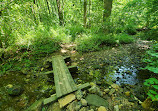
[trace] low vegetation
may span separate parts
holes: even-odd
[[[158,0],[79,0],[19,0],[1,0],[0,3],[0,48],[0,77],[6,75],[10,71],[35,72],[42,71],[41,66],[38,66],[42,60],[56,54],[56,53],[61,54],[60,50],[63,44],[75,44],[74,50],[80,54],[87,53],[109,49],[114,49],[119,46],[123,47],[126,45],[139,42],[138,40],[145,40],[150,41],[153,45],[146,51],[144,55],[140,55],[144,58],[141,63],[144,64],[143,70],[147,70],[151,72],[150,78],[145,80],[144,84],[147,88],[145,93],[154,101],[158,101],[158,36]],[[101,76],[97,72],[93,72],[94,76]]]

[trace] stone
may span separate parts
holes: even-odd
[[[60,104],[58,102],[54,102],[56,103],[49,105],[48,109],[46,110],[49,111],[62,111],[60,107]]]
[[[114,106],[114,111],[119,111],[119,106],[117,105]]]
[[[100,106],[98,109],[98,111],[107,111],[107,110],[104,106]]]
[[[96,84],[92,82],[90,82],[91,87],[92,86],[96,86]]]
[[[105,91],[104,92],[105,94],[110,92],[110,89],[108,88],[103,90]]]
[[[85,99],[81,99],[81,102],[82,106],[87,106],[87,101]]]
[[[121,89],[120,87],[119,92],[122,93],[124,89],[122,87]]]
[[[89,108],[95,110],[97,109],[97,106],[94,106],[90,105]]]
[[[65,106],[77,98],[76,97],[74,94],[70,94],[60,99],[58,99],[59,105],[60,103],[60,108],[64,107]]]
[[[126,71],[127,74],[132,75],[132,72],[128,70],[129,71]]]
[[[130,95],[130,91],[126,91],[125,94],[125,95],[129,97]]]
[[[82,107],[79,111],[87,111],[88,109],[86,107]]]
[[[141,105],[145,110],[146,108],[146,110],[151,108],[152,102],[153,101],[149,98],[147,98],[144,102],[143,101]]]
[[[103,97],[103,92],[101,91],[97,93],[99,96]]]
[[[106,100],[95,94],[87,94],[89,95],[85,98],[88,104],[90,105],[97,106],[101,106],[108,107],[108,102]]]
[[[119,107],[119,109],[122,109],[123,105],[124,104],[120,104]]]
[[[116,84],[112,84],[111,87],[115,89],[119,89],[120,87]]]
[[[13,96],[17,96],[21,94],[23,90],[22,90],[21,86],[15,86],[17,85],[13,86],[7,86],[10,88],[7,88],[7,91],[9,95]]]
[[[80,102],[74,101],[68,105],[67,108],[68,111],[78,111],[81,107],[82,106]]]
[[[101,81],[97,81],[96,84],[100,86],[102,83]]]
[[[30,79],[25,79],[23,80],[27,83],[29,83]]]
[[[75,92],[75,95],[78,100],[82,100],[81,99],[83,96],[83,92],[80,90],[79,90]]]
[[[28,80],[31,76],[32,75],[27,75],[26,77]]]
[[[99,90],[101,89],[95,85],[93,86],[89,89],[88,88],[89,93],[94,94],[98,94],[99,96],[103,96],[103,92]]]
[[[90,111],[94,111],[94,109],[89,109],[91,110],[87,110]]]
[[[14,86],[11,84],[9,84],[5,87],[8,88],[12,88]]]
[[[88,88],[89,93],[93,94],[97,93],[97,87],[96,86],[92,86],[89,90]]]
[[[110,97],[114,92],[115,94],[115,89],[111,89],[109,93]]]

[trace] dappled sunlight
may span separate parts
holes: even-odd
[[[22,110],[31,111],[37,110],[40,111],[58,111],[62,110],[67,111],[139,111],[148,110],[153,111],[157,109],[158,103],[158,38],[158,17],[158,0],[0,0],[0,56],[0,98],[0,111],[24,111]]]

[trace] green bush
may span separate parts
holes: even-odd
[[[106,35],[101,34],[99,35],[95,35],[99,37],[97,37],[98,42],[101,42],[100,45],[104,45],[111,46],[116,44],[116,39],[114,35],[110,34]]]
[[[147,51],[147,53],[144,59],[143,58],[143,62],[147,63],[147,66],[144,68],[142,69],[146,69],[157,74],[158,74],[158,42],[156,45],[155,43],[149,51]]]
[[[145,84],[148,88],[148,90],[147,94],[152,100],[153,101],[158,101],[158,79],[154,78],[148,78],[150,79],[146,79],[144,83],[144,86]]]
[[[143,62],[144,62],[148,65],[144,68],[142,69],[146,69],[156,74],[157,75],[153,77],[157,77],[158,71],[158,42],[156,45],[155,43],[149,51],[147,51],[147,55],[146,53],[144,60],[143,58]],[[145,84],[148,88],[148,90],[147,94],[152,100],[153,101],[158,101],[158,80],[155,78],[148,78],[150,79],[146,79],[144,83],[144,86]]]
[[[77,42],[77,50],[81,52],[86,52],[99,50],[103,44],[104,45],[108,46],[111,45],[109,46],[116,44],[116,40],[115,39],[113,35],[112,37],[112,34],[107,35],[99,34],[94,34],[92,35],[85,35],[82,37],[78,38],[76,42]]]
[[[68,28],[69,32],[69,33],[72,37],[72,41],[74,41],[76,39],[77,35],[79,35],[85,32],[84,27],[83,27],[80,25],[71,25],[73,26],[69,25],[71,26],[65,27]]]
[[[115,35],[116,40],[118,40],[118,43],[122,44],[126,44],[131,43],[134,41],[134,38],[131,36],[127,34],[122,33],[120,34]]]
[[[96,43],[98,42],[94,40],[96,39],[92,38],[92,36],[88,36],[86,35],[83,37],[79,38],[76,40],[77,44],[77,50],[81,52],[87,52],[94,51],[99,49],[99,44],[101,43]]]
[[[48,54],[53,52],[59,49],[60,45],[59,47],[59,42],[62,42],[58,39],[57,38],[58,34],[56,35],[49,31],[45,28],[43,27],[39,27],[36,32],[35,35],[34,39],[31,45],[32,48],[34,53],[37,54]]]
[[[157,40],[158,42],[158,36],[157,38],[158,33],[158,29],[153,29],[149,31],[148,31],[143,34],[142,38],[149,40]]]

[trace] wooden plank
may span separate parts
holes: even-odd
[[[37,73],[37,75],[45,75],[53,73],[53,71],[49,71],[45,72]]]
[[[65,74],[66,78],[67,76],[68,81],[66,81],[70,84],[68,85],[71,86],[71,90],[68,91],[69,93],[74,91],[78,89],[77,88],[70,73],[66,65],[67,64],[62,64],[63,70],[64,68]],[[61,61],[63,63],[64,62],[62,58]]]
[[[59,80],[57,68],[56,70],[54,67],[57,66],[57,60],[56,62],[54,57],[51,58],[53,58],[52,65],[53,63],[54,73],[54,78],[56,90],[57,97],[63,96],[62,95],[59,82],[61,82]]]
[[[62,57],[59,57],[60,70],[61,72],[62,78],[60,78],[61,80],[64,84],[62,85],[66,88],[66,92],[63,93],[66,94],[72,92],[72,90],[71,86],[69,82],[69,77],[68,79],[67,73],[70,73],[65,71],[68,70],[66,65]]]
[[[43,98],[39,100],[38,100],[35,102],[27,109],[24,111],[38,111],[42,110],[42,103],[44,99]]]
[[[75,94],[71,93],[71,94],[65,96],[65,97],[58,99],[59,105],[60,103],[60,108],[62,108],[69,104],[70,103],[74,100],[76,99],[76,98]]]
[[[56,89],[57,98],[58,97],[60,97],[64,95],[72,92],[76,90],[77,90],[77,88],[69,71],[64,61],[64,58],[61,56],[52,57],[54,58],[52,60],[54,72],[54,78]]]
[[[78,85],[77,88],[78,90],[85,89],[91,86],[89,83],[85,83],[85,84]]]
[[[60,62],[61,57],[60,56],[56,56],[55,58],[54,56],[53,63],[54,74],[55,78],[54,76],[55,81],[54,79],[56,88],[56,93],[58,98],[68,93],[65,86],[64,87],[65,83],[65,80],[63,76],[64,72],[62,72],[63,67],[62,69]]]
[[[45,105],[56,101],[57,99],[57,98],[56,94],[53,94],[52,96],[43,100],[43,104]]]
[[[67,84],[67,79],[64,77],[65,73],[63,70],[63,67],[60,65],[62,65],[60,60],[61,58],[59,55],[57,59],[58,61],[58,72],[60,84],[60,87],[58,87],[62,89],[61,90],[62,95],[60,96],[62,96],[68,93],[68,91],[66,90],[68,90],[66,86],[67,86],[68,82]],[[65,63],[64,62],[64,64],[65,64]]]

